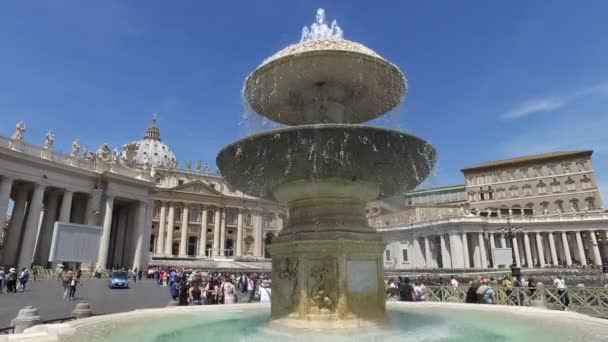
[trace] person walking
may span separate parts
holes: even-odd
[[[18,278],[19,282],[19,292],[24,292],[26,288],[26,285],[29,279],[29,273],[26,267],[22,268],[21,272]]]
[[[6,279],[6,275],[3,267],[0,267],[0,293],[2,293],[5,285]]]
[[[202,305],[203,292],[200,287],[200,284],[198,280],[194,280],[196,281],[193,281],[189,291],[189,300],[191,305]]]
[[[74,300],[75,298],[74,296],[76,291],[76,287],[79,285],[80,281],[80,277],[78,273],[74,276],[73,276],[70,282],[69,296],[69,300]]]
[[[567,291],[567,287],[564,279],[563,278],[561,273],[554,279],[553,283],[556,288],[564,311],[568,311],[568,307],[570,302],[569,297]]]
[[[415,299],[417,302],[424,301],[425,299],[425,294],[426,288],[424,284],[423,284],[421,280],[417,280],[415,283],[414,290]]]
[[[270,286],[270,282],[266,280],[264,280],[260,285],[260,303],[264,303],[268,304],[271,303],[271,294],[272,292]]]
[[[7,293],[16,293],[17,291],[16,287],[17,279],[17,274],[15,268],[10,268],[6,283],[7,283]]]
[[[73,274],[71,270],[70,270],[66,272],[64,268],[62,267],[60,272],[58,276],[58,280],[61,282],[63,290],[63,299],[65,300],[69,300],[70,287],[71,281],[72,283]]]
[[[411,284],[410,281],[409,277],[405,277],[402,282],[398,284],[398,288],[399,300],[402,301],[406,301],[411,302],[415,301],[414,289]]]
[[[220,287],[220,292],[222,296],[224,305],[225,304],[234,304],[236,301],[236,287],[232,284],[232,280],[229,278],[223,277],[222,280],[222,284]]]

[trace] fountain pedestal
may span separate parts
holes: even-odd
[[[308,328],[350,328],[366,326],[384,321],[386,317],[382,254],[386,245],[381,241],[325,240],[320,233],[319,239],[298,240],[274,243],[269,247],[272,258],[273,290],[271,317],[275,322],[284,326]]]

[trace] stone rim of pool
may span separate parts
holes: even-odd
[[[162,317],[207,312],[211,314],[221,313],[233,313],[237,315],[241,313],[259,311],[266,308],[270,319],[270,306],[263,304],[236,304],[227,306],[192,306],[146,309],[142,309],[121,313],[96,316],[74,321],[58,324],[39,325],[26,330],[23,334],[2,336],[0,342],[17,340],[27,342],[63,341],[94,326],[109,322],[122,322],[126,319],[132,319],[143,320],[162,316]],[[481,305],[454,303],[420,302],[416,303],[400,302],[388,302],[387,307],[392,311],[419,309],[424,310],[430,310],[434,313],[440,313],[451,310],[461,310],[469,314],[478,314],[481,319],[484,313],[503,314],[505,319],[511,318],[522,319],[530,318],[535,320],[539,323],[548,322],[554,323],[559,322],[565,322],[575,325],[584,331],[591,329],[601,330],[604,336],[608,336],[608,320],[593,317],[573,312],[558,311],[539,308],[492,305]],[[291,331],[301,333],[305,336],[307,332],[306,329]],[[338,333],[342,328],[327,332],[333,334]],[[390,324],[386,327],[381,327],[383,332],[386,328],[390,329]],[[268,325],[267,329],[272,329],[272,325]],[[301,335],[293,335],[294,339]],[[309,330],[319,332],[314,328]]]

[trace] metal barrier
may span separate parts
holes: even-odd
[[[603,318],[608,318],[608,289],[604,288],[571,287],[561,293],[556,288],[543,286],[536,287],[532,288],[528,287],[516,288],[505,288],[498,286],[492,286],[496,294],[497,305],[531,306],[534,302],[541,303],[549,309],[558,310],[562,310],[566,309],[591,316]],[[430,286],[426,288],[426,298],[428,301],[443,302],[465,302],[466,294],[469,287],[465,286],[454,287],[448,286]]]

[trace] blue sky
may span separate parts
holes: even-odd
[[[312,23],[316,9],[324,6],[330,19],[336,18],[349,39],[363,43],[404,69],[410,88],[404,104],[379,123],[413,132],[433,143],[440,155],[434,175],[427,180],[426,186],[444,185],[463,182],[459,169],[482,161],[555,150],[594,149],[594,162],[604,194],[608,194],[608,24],[608,1],[593,0],[575,3],[568,1],[339,1],[104,1],[2,2],[0,10],[0,134],[10,136],[18,119],[27,123],[26,141],[42,144],[46,129],[54,129],[57,149],[67,150],[75,137],[91,150],[105,141],[115,146],[141,138],[153,114],[157,113],[163,139],[172,147],[183,166],[185,159],[213,162],[219,148],[250,132],[253,123],[243,122],[242,81],[262,60],[288,44],[298,41],[302,26]]]

